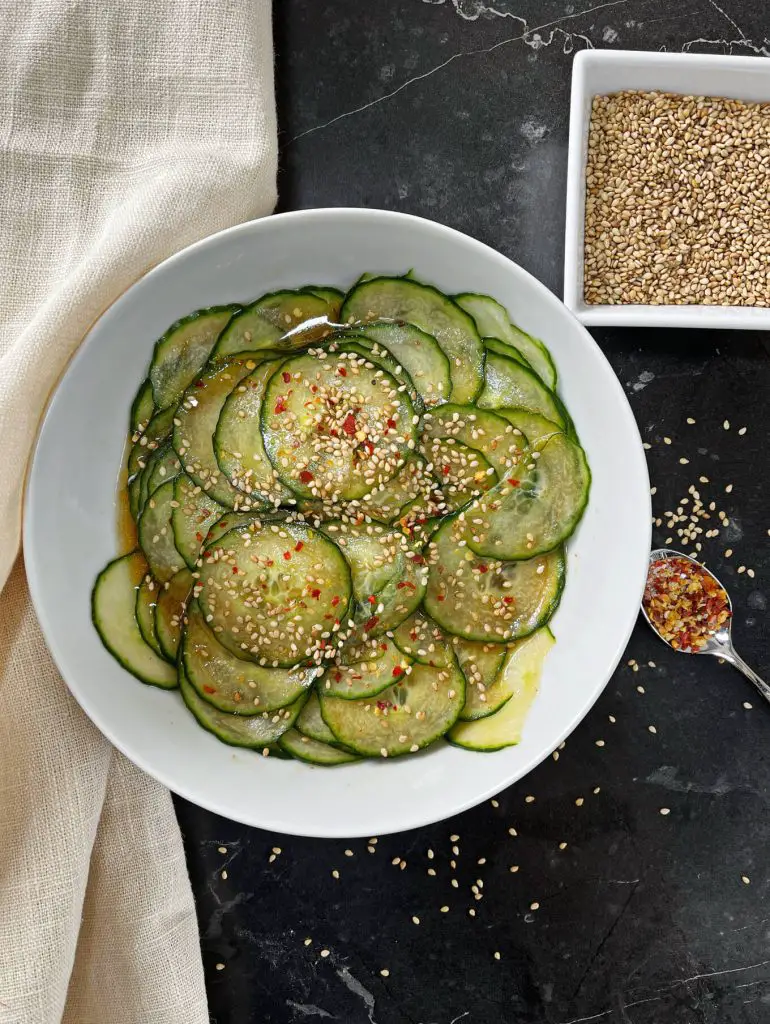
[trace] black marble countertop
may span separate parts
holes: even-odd
[[[367,843],[295,839],[242,827],[177,800],[197,900],[213,1021],[219,1024],[461,1024],[766,1024],[770,1019],[770,711],[736,672],[712,659],[677,656],[639,624],[622,663],[598,703],[560,752],[494,801],[435,826]],[[766,6],[757,0],[617,0],[597,4],[546,0],[325,0],[286,0],[276,6],[275,34],[281,154],[280,209],[357,205],[409,211],[449,224],[498,248],[561,294],[569,92],[573,54],[587,46],[768,55]],[[703,541],[705,557],[732,589],[737,647],[759,672],[769,676],[770,508],[768,485],[770,349],[764,333],[616,330],[593,331],[623,383],[647,443],[656,514],[676,507],[692,483],[730,519],[718,537]]]

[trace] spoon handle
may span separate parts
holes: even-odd
[[[770,703],[770,686],[762,680],[752,668],[744,662],[742,658],[733,650],[728,652],[724,651],[719,652],[720,656],[737,668],[743,675],[751,681],[759,693]]]

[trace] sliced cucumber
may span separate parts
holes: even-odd
[[[150,566],[153,576],[161,584],[171,579],[184,565],[184,561],[175,546],[171,519],[174,497],[174,482],[170,481],[160,486],[147,501],[137,523],[138,540]]]
[[[305,693],[292,704],[284,708],[249,716],[229,714],[216,708],[200,697],[187,678],[184,668],[179,664],[179,683],[183,700],[201,726],[229,745],[270,751],[270,747],[294,724],[306,699]]]
[[[155,413],[155,407],[151,382],[148,377],[141,385],[132,403],[130,417],[130,433],[140,435],[145,429]]]
[[[141,497],[142,477],[144,470],[140,469],[128,482],[127,488],[130,515],[135,522],[142,510]]]
[[[216,459],[213,442],[213,437],[222,408],[230,392],[240,383],[241,379],[256,368],[257,363],[250,358],[226,363],[204,374],[186,393],[177,411],[173,437],[173,444],[186,473],[213,498],[225,507],[234,508],[252,505],[248,497],[236,490],[222,472]]]
[[[483,338],[485,349],[489,352],[513,359],[517,362],[529,369],[532,369],[531,365],[519,350],[512,345],[502,342],[495,338]]]
[[[449,439],[481,452],[500,478],[506,477],[511,469],[517,465],[522,457],[522,438],[514,433],[514,428],[492,411],[450,403],[433,410],[425,416],[423,426],[423,442],[425,446],[435,439]]]
[[[361,500],[360,507],[364,514],[379,522],[390,523],[401,516],[406,505],[430,492],[432,483],[430,475],[426,470],[425,460],[419,455],[411,454],[406,457],[403,465],[391,479],[377,489],[364,496]]]
[[[375,345],[375,353],[385,350],[403,367],[422,399],[425,406],[429,407],[448,400],[452,389],[452,380],[449,360],[435,338],[411,324],[381,323],[365,327],[361,333]]]
[[[130,479],[146,466],[149,455],[161,445],[171,434],[173,428],[174,408],[168,408],[155,414],[138,437],[135,433],[132,437],[133,443],[127,463],[127,472]]]
[[[322,534],[298,523],[256,523],[232,530],[205,551],[201,570],[199,603],[219,642],[237,656],[273,667],[290,667],[334,648],[328,644],[333,626],[345,621],[351,592],[350,570],[338,547]]]
[[[260,419],[266,386],[273,373],[281,366],[281,360],[269,360],[260,364],[237,384],[222,406],[213,440],[214,450],[219,467],[234,487],[248,495],[256,506],[271,506],[280,501],[285,501],[294,495],[280,482],[265,452],[260,425]]]
[[[313,285],[305,288],[304,291],[312,293],[325,302],[327,306],[327,315],[331,321],[338,321],[342,303],[344,300],[344,294],[341,290],[328,286],[319,286]]]
[[[526,561],[503,561],[475,556],[468,547],[468,528],[460,513],[445,521],[428,544],[430,571],[424,605],[427,612],[437,623],[449,632],[467,639],[504,643],[526,636],[548,620],[558,605],[564,584],[565,568],[563,552],[561,547]]]
[[[211,526],[205,538],[204,547],[206,548],[215,546],[227,533],[236,528],[247,527],[256,522],[262,522],[264,517],[250,513],[236,513],[232,511],[227,511]]]
[[[505,480],[477,501],[472,508],[473,529],[468,538],[468,546],[478,555],[506,559],[530,559],[563,543],[573,532],[582,515],[587,502],[590,486],[590,471],[582,448],[562,432],[550,438],[521,473],[518,485],[512,486],[510,480]]]
[[[525,358],[549,389],[554,390],[557,380],[557,372],[549,351],[544,344],[513,325],[506,309],[494,299],[489,296],[470,293],[465,293],[455,297],[456,302],[473,317],[480,333],[485,336],[497,338],[500,342],[514,346]]]
[[[97,577],[92,594],[92,621],[105,647],[125,669],[144,682],[167,689],[177,686],[176,672],[173,667],[159,657],[142,637],[135,615],[137,589],[150,569],[142,552],[136,551],[112,561]]]
[[[475,721],[461,721],[455,724],[446,737],[453,745],[476,751],[493,751],[517,744],[520,740],[525,718],[537,694],[544,660],[555,640],[549,629],[542,629],[515,647],[507,656],[502,672],[503,679],[501,683],[508,695],[502,707],[494,714]]]
[[[279,477],[291,490],[306,498],[318,498],[333,502],[360,498],[388,481],[402,465],[415,443],[414,409],[395,379],[384,371],[367,369],[364,360],[341,353],[299,355],[287,360],[268,382],[262,407],[262,430],[265,450]]]
[[[466,701],[460,716],[460,720],[471,720],[494,713],[509,697],[511,693],[503,694],[495,686],[509,648],[497,643],[486,643],[455,637],[453,641],[453,648],[466,680]],[[528,643],[528,638],[518,642],[522,644]]]
[[[161,587],[158,594],[155,619],[157,636],[163,654],[170,662],[176,662],[183,632],[186,608],[191,596],[194,581],[190,571],[185,566],[173,578]]]
[[[425,454],[433,468],[432,473],[444,496],[447,512],[452,512],[464,506],[490,489],[498,482],[497,473],[480,451],[457,442],[452,438],[435,438],[425,443]]]
[[[331,333],[328,327],[317,328],[287,338],[283,337],[305,321],[327,316],[330,308],[326,300],[308,291],[280,291],[265,295],[236,315],[222,333],[212,353],[212,360],[217,362],[247,353],[252,353],[266,349],[277,348],[286,352],[305,347],[312,341]]]
[[[360,754],[367,756],[396,756],[412,752],[429,745],[441,736],[455,723],[464,702],[465,680],[456,664],[438,668],[416,663],[403,682],[384,690],[373,699],[347,700],[320,694],[321,711],[324,719],[338,741]]]
[[[173,324],[156,343],[149,372],[155,406],[160,409],[177,405],[182,395],[199,373],[207,361],[217,339],[239,308],[235,306],[222,306],[199,310]]]
[[[413,660],[401,653],[392,641],[384,640],[378,645],[384,648],[374,660],[357,661],[350,665],[337,664],[329,667],[320,683],[320,692],[325,696],[339,697],[348,700],[373,697],[394,684],[400,678],[408,673]]]
[[[172,527],[175,546],[190,569],[194,568],[199,557],[208,531],[227,512],[225,508],[205,493],[202,488],[183,472],[174,480],[174,496],[172,514]]]
[[[419,663],[436,667],[442,667],[452,663],[454,659],[447,635],[435,622],[427,617],[423,611],[419,610],[393,630],[393,641],[401,651]]]
[[[554,394],[549,391],[535,373],[512,359],[490,352],[487,355],[484,387],[478,399],[478,407],[486,409],[495,409],[505,407],[520,407],[539,414],[563,427],[566,425],[561,405]]]
[[[159,643],[156,630],[155,617],[158,589],[158,585],[148,572],[137,589],[136,596],[135,614],[138,626],[143,639],[160,657],[165,657]]]
[[[527,441],[532,449],[540,451],[547,441],[556,434],[563,432],[560,426],[538,414],[519,408],[503,408],[494,410],[496,415],[508,421]]]
[[[348,615],[370,637],[375,637],[395,627],[418,607],[424,594],[427,581],[427,572],[419,555],[400,531],[380,525],[359,525],[331,522],[322,527],[323,532],[335,542],[350,566],[354,604]]]
[[[206,624],[198,602],[194,601],[189,608],[182,650],[182,658],[188,680],[202,699],[222,711],[244,715],[254,715],[284,707],[294,702],[309,689],[319,670],[315,667],[294,669],[267,668],[241,660],[223,647]]]
[[[146,483],[146,501],[163,484],[176,478],[179,474],[181,466],[177,455],[170,443],[166,443],[154,452],[145,469]]]
[[[333,766],[355,762],[360,759],[357,755],[304,735],[296,729],[290,729],[279,738],[279,746],[293,757],[304,762],[324,766]]]
[[[381,318],[405,321],[433,336],[449,360],[452,388],[446,398],[458,403],[467,403],[476,398],[482,388],[484,377],[484,348],[474,320],[446,296],[433,287],[421,284],[407,278],[380,277],[357,284],[348,294],[341,310],[342,321],[349,323],[364,323]]]
[[[316,691],[312,690],[309,695],[308,699],[296,721],[296,727],[302,734],[325,744],[337,744],[336,738],[324,721],[321,712],[319,699]]]
[[[395,360],[386,350],[361,334],[353,334],[349,339],[347,335],[341,337],[340,343],[335,343],[335,350],[340,352],[351,353],[363,359],[365,365],[371,364],[373,369],[379,367],[387,372],[401,384],[405,384],[405,391],[413,405],[416,412],[420,414],[424,412],[425,406],[422,395],[416,388],[409,375],[402,365]]]

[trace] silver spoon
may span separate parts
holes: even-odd
[[[665,559],[677,558],[691,563],[713,578],[723,592],[731,615],[724,624],[708,638],[702,647],[694,651],[683,651],[672,647],[680,653],[714,655],[730,663],[746,676],[765,699],[770,703],[770,687],[743,660],[734,649],[731,636],[732,614],[732,605],[726,589],[713,573],[700,563],[680,552],[665,548],[651,551],[650,564]],[[651,621],[643,602],[642,611],[645,619],[656,634],[671,647],[670,642],[663,637],[655,623]]]

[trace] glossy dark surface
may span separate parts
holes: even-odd
[[[560,753],[498,799],[449,822],[368,845],[278,837],[228,822],[177,801],[198,902],[213,1021],[223,1024],[460,1024],[766,1024],[770,1019],[770,711],[736,672],[713,659],[676,655],[639,624],[622,665],[592,712]],[[573,52],[586,46],[766,54],[764,5],[746,2],[626,0],[583,6],[550,0],[396,0],[389,2],[287,0],[276,8],[277,83],[282,152],[281,209],[340,205],[385,207],[423,215],[450,224],[498,248],[560,293],[570,76]],[[707,563],[731,590],[736,648],[762,675],[770,676],[770,484],[767,396],[770,392],[770,349],[763,333],[599,330],[593,332],[623,382],[647,443],[656,514],[676,509],[692,484],[715,507],[703,530],[720,526],[719,509],[730,519],[717,538],[700,538]],[[663,522],[653,542],[682,544]],[[383,790],[372,800],[399,801],[399,792]],[[597,565],[597,587],[613,571]]]

